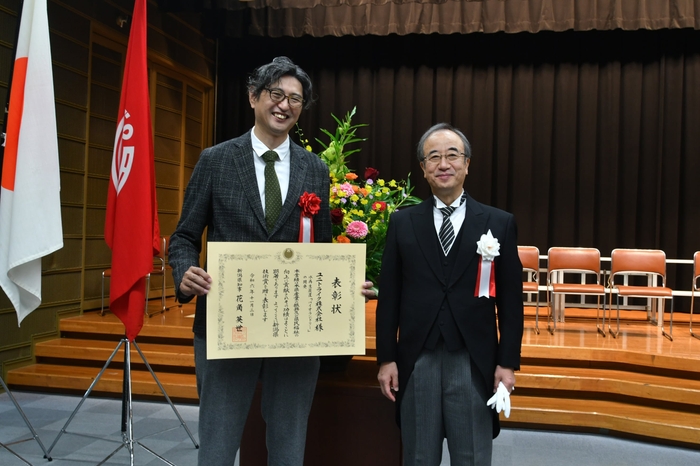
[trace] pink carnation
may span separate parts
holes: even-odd
[[[351,237],[357,239],[362,239],[366,237],[369,232],[367,224],[361,221],[355,221],[351,222],[346,229],[346,234]]]
[[[348,197],[353,195],[354,194],[354,190],[352,186],[352,184],[346,182],[341,185],[340,188],[346,195]]]

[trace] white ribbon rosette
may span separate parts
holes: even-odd
[[[495,274],[495,269],[494,258],[500,255],[500,245],[497,238],[493,236],[490,228],[487,233],[482,235],[479,241],[477,241],[477,253],[482,256],[479,265],[475,295],[477,297],[496,297]]]

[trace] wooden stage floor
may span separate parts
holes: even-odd
[[[690,337],[688,330],[688,314],[675,313],[672,343],[662,336],[660,328],[646,321],[646,312],[622,311],[621,332],[617,339],[596,333],[595,310],[566,309],[566,322],[559,322],[554,336],[547,332],[546,307],[540,307],[540,335],[534,333],[534,307],[526,307],[521,370],[516,374],[517,382],[512,398],[512,412],[509,419],[501,418],[504,425],[607,433],[700,448],[700,340]],[[353,358],[344,370],[321,373],[310,420],[310,441],[323,442],[334,448],[346,448],[328,439],[327,422],[336,424],[342,419],[348,435],[358,435],[357,429],[372,423],[377,428],[363,430],[368,452],[380,450],[388,432],[397,441],[398,431],[393,423],[393,405],[381,396],[376,380],[374,305],[367,305],[367,354]],[[82,316],[62,319],[60,323],[61,338],[35,344],[36,364],[9,371],[7,381],[12,388],[77,393],[85,392],[123,335],[123,326],[110,312],[103,317],[97,312],[85,312]],[[168,300],[169,311],[146,319],[137,341],[170,397],[179,401],[197,402],[192,343],[193,304],[179,306]],[[132,356],[133,396],[145,398],[163,396],[135,352]],[[122,354],[118,354],[95,388],[96,393],[115,396],[121,392]],[[358,464],[367,464],[353,452],[346,452]],[[246,435],[251,435],[261,428],[256,420]],[[160,302],[153,299],[150,310],[156,310]],[[700,332],[700,317],[696,316],[695,324]],[[385,432],[377,437],[378,428]],[[335,432],[339,439],[343,432]]]

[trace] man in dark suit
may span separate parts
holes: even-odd
[[[433,196],[417,206],[394,213],[390,220],[382,265],[376,321],[377,360],[380,365],[378,377],[382,393],[397,404],[397,417],[400,421],[405,466],[438,466],[441,462],[443,438],[447,438],[451,465],[487,466],[491,464],[492,439],[499,433],[498,414],[487,406],[487,401],[501,382],[510,393],[515,384],[514,370],[519,369],[523,327],[522,268],[517,251],[517,230],[512,214],[476,202],[462,189],[470,165],[471,150],[468,140],[460,131],[444,122],[430,128],[419,141],[418,157]]]
[[[176,230],[171,237],[169,255],[179,302],[185,303],[197,296],[195,321],[193,325],[197,382],[200,404],[199,431],[199,466],[233,465],[258,379],[262,380],[262,414],[267,424],[268,465],[303,466],[307,421],[319,370],[319,357],[298,357],[206,360],[206,295],[210,289],[211,277],[199,264],[202,236],[206,227],[208,241],[267,242],[297,242],[300,234],[300,196],[306,192],[316,194],[321,200],[320,209],[313,219],[314,242],[331,242],[331,228],[329,201],[329,170],[320,158],[291,141],[287,134],[297,121],[303,108],[308,108],[312,100],[312,84],[307,74],[286,57],[279,57],[253,71],[248,81],[249,102],[255,113],[255,127],[246,134],[204,150],[194,170],[186,191],[181,218]],[[276,197],[266,190],[266,183],[275,184],[267,175],[278,178]],[[266,163],[270,149],[276,153]],[[266,215],[278,210],[276,219]],[[268,203],[278,196],[277,206]]]

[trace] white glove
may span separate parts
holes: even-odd
[[[503,411],[506,418],[509,418],[511,406],[510,399],[510,394],[505,386],[502,382],[499,382],[496,393],[487,401],[487,406],[494,408],[499,413]]]

